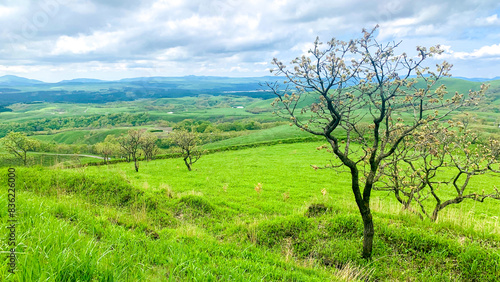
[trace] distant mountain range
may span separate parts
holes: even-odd
[[[93,83],[106,82],[105,80],[95,79],[81,78],[77,78],[75,79],[67,80],[63,80],[59,82],[58,83],[58,84],[73,83]]]
[[[205,76],[163,77],[146,77],[128,78],[112,81],[84,78],[65,80],[55,83],[49,83],[37,80],[10,75],[0,77],[0,107],[16,103],[55,102],[86,103],[104,103],[118,101],[130,101],[145,98],[175,98],[188,96],[209,95],[221,95],[244,96],[267,99],[274,98],[273,94],[260,85],[267,81],[283,81],[284,77],[269,76],[261,77],[227,77]],[[486,81],[491,84],[490,90],[497,97],[500,90],[500,76],[492,79],[482,78],[470,78],[459,77],[455,78],[443,78],[443,82],[449,87],[449,91],[466,92],[470,89],[478,89],[481,83]]]
[[[498,77],[490,78],[474,78],[458,77],[452,77],[455,78],[469,81],[480,82],[484,82],[489,81],[500,80],[500,76],[496,76]]]
[[[99,83],[142,82],[160,82],[183,81],[260,81],[272,79],[276,79],[278,78],[273,76],[261,77],[228,77],[206,76],[194,76],[194,75],[179,77],[146,77],[126,78],[118,80],[105,80],[86,78],[79,78],[68,80],[63,80],[59,82],[53,83],[11,75],[0,76],[0,86],[29,86],[34,85],[49,84],[53,86],[62,84]]]
[[[228,77],[206,76],[194,76],[194,75],[179,77],[146,77],[126,78],[118,80],[105,80],[86,78],[79,78],[68,80],[64,80],[55,83],[51,83],[33,79],[30,79],[13,75],[0,76],[0,86],[29,86],[45,84],[56,85],[91,83],[98,83],[141,82],[156,82],[189,81],[266,81],[280,79],[282,79],[274,76],[256,77]],[[483,82],[496,80],[500,80],[500,76],[492,78],[479,78],[453,77],[453,78],[476,82]]]
[[[0,106],[18,103],[49,102],[94,103],[103,103],[117,101],[129,101],[144,98],[172,98],[188,96],[196,96],[201,94],[216,95],[228,95],[249,96],[259,98],[272,98],[271,93],[263,91],[260,84],[266,81],[284,80],[282,77],[225,77],[203,76],[167,77],[146,77],[128,78],[112,81],[108,81],[96,79],[80,78],[51,83],[16,76],[8,75],[0,77]]]
[[[24,78],[22,77],[11,75],[7,75],[0,77],[0,85],[5,86],[24,86],[40,84],[44,84],[45,82],[37,80]]]

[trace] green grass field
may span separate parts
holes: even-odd
[[[135,127],[118,127],[110,129],[83,130],[74,130],[66,131],[54,134],[46,135],[37,135],[31,136],[35,139],[42,141],[48,142],[52,142],[66,144],[95,144],[99,142],[103,142],[107,135],[113,135],[117,137],[125,133],[132,128],[134,129],[143,128],[148,128],[146,127],[137,126]]]
[[[190,173],[180,158],[140,162],[140,169],[137,174],[132,163],[123,162],[110,165],[89,166],[103,161],[98,159],[73,155],[53,155],[30,152],[30,166],[25,168],[0,146],[0,225],[8,226],[7,167],[15,167],[17,171],[16,207],[18,219],[16,230],[17,274],[8,274],[8,240],[1,240],[0,281],[357,281],[496,281],[500,275],[500,202],[488,198],[483,204],[470,200],[441,211],[437,222],[422,220],[414,213],[404,210],[389,192],[374,191],[371,202],[376,231],[372,260],[361,260],[363,225],[350,188],[350,174],[338,169],[313,169],[312,165],[319,166],[330,164],[331,154],[315,148],[324,144],[323,140],[285,124],[269,128],[273,122],[259,130],[226,131],[210,141],[209,133],[205,133],[203,149],[212,151],[201,158]],[[2,123],[31,121],[56,117],[73,117],[119,113],[148,113],[151,119],[138,128],[152,128],[158,124],[165,126],[188,119],[216,122],[241,120],[262,122],[281,120],[272,114],[271,100],[242,97],[200,95],[196,97],[150,99],[102,104],[39,103],[11,105],[13,112],[0,113]],[[71,145],[68,150],[87,148],[111,134],[118,136],[132,127],[103,125],[40,131],[30,137],[43,141]],[[492,137],[499,135],[500,112],[496,112],[500,81],[493,81],[489,93],[491,102],[472,112],[477,118],[471,126]],[[471,192],[489,191],[500,186],[499,175],[487,174],[473,178],[468,187]],[[479,88],[481,83],[444,79],[450,92]],[[438,193],[444,198],[453,196],[454,190],[441,189]],[[67,86],[74,90],[100,90],[81,86]],[[9,236],[7,228],[0,228],[2,238]],[[448,172],[443,172],[441,179],[452,177]]]
[[[323,138],[311,136],[311,134],[302,131],[295,127],[291,127],[288,125],[283,125],[267,129],[260,130],[253,132],[250,131],[249,134],[211,143],[209,143],[203,146],[204,149],[213,149],[242,145],[260,144],[264,143],[289,140],[292,139],[307,139],[320,140]]]
[[[404,212],[388,193],[375,192],[372,202],[376,230],[373,261],[361,260],[362,224],[350,191],[348,174],[330,170],[314,170],[310,166],[327,164],[330,154],[314,149],[323,142],[274,145],[205,155],[196,163],[192,172],[187,170],[180,158],[140,163],[140,173],[136,173],[130,163],[65,170],[35,167],[18,169],[17,206],[19,221],[17,230],[18,274],[8,276],[5,260],[0,266],[0,275],[10,281],[284,281],[343,281],[355,278],[384,281],[494,281],[500,274],[500,205],[492,200],[481,203],[466,201],[443,211],[438,223],[422,221],[415,215]],[[483,176],[472,183],[471,190],[497,183],[498,177]],[[6,206],[6,186],[2,184],[1,206]],[[1,224],[6,225],[7,210],[0,209]],[[7,183],[6,174],[1,173],[0,183]],[[2,237],[7,237],[6,230],[2,228]],[[2,251],[8,248],[2,240]],[[254,188],[260,184],[260,193]]]

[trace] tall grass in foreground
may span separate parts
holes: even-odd
[[[483,203],[465,202],[442,212],[439,222],[421,221],[415,214],[402,210],[393,198],[385,193],[377,193],[372,201],[376,231],[373,261],[359,259],[362,240],[362,225],[349,189],[349,180],[345,174],[329,170],[314,170],[310,164],[326,164],[330,156],[315,149],[320,143],[298,143],[211,154],[204,157],[192,172],[187,171],[180,159],[158,160],[142,164],[139,174],[127,163],[107,166],[72,169],[20,168],[18,172],[19,191],[17,197],[20,220],[18,231],[19,268],[16,276],[8,276],[5,256],[0,260],[0,276],[8,281],[326,281],[357,279],[361,280],[440,281],[493,281],[500,276],[500,236],[498,225],[499,206],[492,202]],[[7,210],[0,208],[0,223],[6,226]],[[7,205],[5,189],[0,194],[0,207]],[[1,251],[7,251],[6,241],[1,241]],[[481,183],[488,183],[496,178],[484,178]],[[0,174],[0,183],[5,183],[5,175]],[[0,235],[5,239],[6,231],[3,227]]]
[[[62,196],[58,198],[38,198],[33,194],[24,192],[19,194],[19,209],[24,212],[19,226],[18,265],[17,275],[8,275],[5,262],[0,267],[0,275],[9,281],[157,281],[180,280],[213,281],[217,280],[258,281],[267,276],[269,280],[298,281],[322,281],[332,279],[332,275],[320,270],[309,270],[293,264],[282,262],[278,255],[261,250],[250,244],[242,246],[229,243],[220,243],[211,236],[206,235],[196,226],[184,225],[176,229],[165,228],[153,236],[133,223],[129,225],[119,220],[127,219],[132,222],[141,220],[130,216],[128,212],[103,207],[97,208],[71,196]],[[2,212],[2,222],[6,218]],[[2,251],[7,248],[2,243]],[[1,202],[6,201],[2,195]]]

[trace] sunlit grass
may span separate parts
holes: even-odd
[[[77,279],[84,281],[161,281],[170,280],[231,281],[324,281],[353,279],[406,280],[431,281],[490,279],[499,275],[498,261],[500,240],[498,216],[500,208],[497,202],[478,203],[467,201],[443,210],[437,223],[419,219],[417,215],[403,210],[393,197],[385,192],[374,192],[372,206],[376,233],[372,262],[360,259],[362,239],[362,225],[349,185],[349,174],[328,170],[314,170],[311,165],[326,165],[331,157],[325,150],[315,150],[324,142],[310,142],[269,146],[210,154],[202,157],[190,173],[180,158],[142,162],[138,174],[130,163],[65,170],[35,168],[19,169],[18,183],[26,183],[27,191],[20,185],[18,198],[21,222],[18,230],[21,254],[18,263],[19,271],[13,281],[58,281]],[[472,185],[487,185],[498,179],[486,175]],[[3,225],[7,215],[5,209],[0,210]],[[6,264],[1,264],[0,275],[6,274]],[[6,195],[2,193],[0,203],[6,203]],[[260,183],[260,193],[254,188]]]

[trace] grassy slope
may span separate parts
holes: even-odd
[[[500,274],[499,261],[500,231],[498,227],[499,204],[492,202],[481,204],[467,201],[444,212],[438,224],[420,221],[413,215],[402,213],[391,197],[376,192],[373,201],[376,232],[373,262],[359,260],[362,232],[362,226],[351,196],[348,176],[328,170],[312,170],[310,164],[323,165],[330,158],[326,152],[314,150],[322,143],[296,143],[220,153],[204,156],[195,166],[195,171],[188,172],[180,158],[141,163],[140,173],[135,173],[131,164],[125,163],[116,165],[63,171],[38,169],[20,169],[18,183],[26,182],[29,189],[18,194],[18,210],[22,211],[19,229],[20,246],[18,281],[30,281],[71,279],[109,281],[162,281],[168,276],[171,280],[294,281],[329,281],[341,274],[336,268],[343,269],[343,274],[371,273],[372,279],[389,280],[441,281],[452,280],[492,280]],[[310,203],[324,203],[331,209],[315,216],[305,216]],[[498,178],[483,177],[473,184],[476,190],[495,182]],[[0,201],[6,203],[6,189],[2,189]],[[6,211],[1,208],[0,215],[5,225]],[[6,265],[1,263],[0,275],[6,274]],[[254,188],[259,182],[263,186],[260,194]],[[326,188],[326,197],[320,192]]]
[[[295,127],[291,127],[287,125],[255,131],[249,131],[245,135],[216,142],[210,143],[204,146],[205,149],[212,149],[237,145],[258,143],[297,138],[309,138],[312,136],[305,132],[301,131]],[[118,136],[123,133],[126,133],[131,127],[122,128],[105,129],[93,130],[79,130],[67,131],[49,135],[34,135],[32,138],[48,142],[53,141],[57,143],[70,144],[94,144],[103,141],[107,135],[113,134],[113,135]],[[135,128],[148,128],[146,127],[132,127]]]
[[[314,138],[308,133],[302,131],[295,127],[291,127],[287,125],[284,125],[271,128],[255,131],[250,131],[250,134],[245,135],[220,141],[207,144],[202,147],[205,149],[214,149],[222,147],[227,147],[240,145],[245,144],[255,144],[274,141],[290,139],[299,138]],[[318,137],[314,139],[322,140],[322,138]]]
[[[41,141],[49,142],[53,141],[57,143],[68,144],[93,144],[104,141],[105,137],[109,135],[114,135],[117,137],[126,132],[132,128],[136,129],[145,127],[138,126],[136,127],[127,127],[107,129],[89,130],[77,130],[67,131],[49,135],[35,135],[30,137],[37,139]]]

